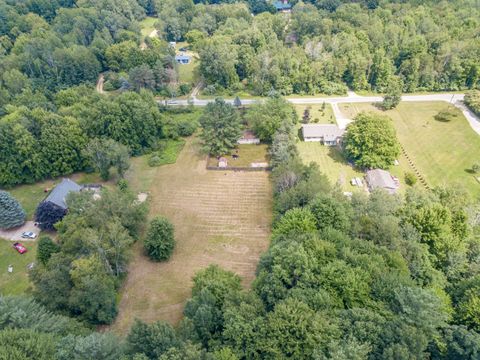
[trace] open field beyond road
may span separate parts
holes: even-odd
[[[399,140],[412,160],[431,186],[450,185],[460,184],[476,196],[480,196],[480,185],[471,173],[471,168],[474,163],[478,163],[480,158],[480,138],[472,129],[460,110],[445,102],[403,102],[395,109],[384,113],[393,119]],[[376,107],[366,103],[354,103],[350,104],[341,104],[340,109],[346,116],[353,118],[359,111],[371,111],[380,112]],[[447,109],[457,114],[456,118],[449,122],[435,121],[434,116]]]
[[[126,332],[135,318],[150,322],[157,320],[165,320],[175,324],[181,319],[184,305],[190,295],[193,275],[199,270],[211,264],[217,264],[240,275],[245,286],[249,286],[255,275],[255,271],[259,257],[267,248],[271,218],[272,195],[268,174],[264,172],[236,172],[206,171],[205,156],[199,154],[199,145],[197,139],[189,139],[179,157],[176,164],[147,169],[142,158],[135,159],[129,175],[132,187],[135,191],[148,189],[150,196],[151,216],[164,215],[174,223],[177,244],[174,253],[168,262],[160,263],[151,262],[144,256],[140,242],[135,245],[128,276],[123,287],[118,317],[112,329],[120,333]]]

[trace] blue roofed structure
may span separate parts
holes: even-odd
[[[181,54],[175,56],[175,61],[179,64],[189,64],[191,60],[191,57],[187,55]]]
[[[289,0],[280,0],[274,2],[273,5],[276,9],[277,11],[282,12],[290,12],[292,8],[292,5],[287,1]]]
[[[45,199],[44,202],[49,202],[54,204],[63,209],[67,210],[68,208],[66,203],[66,199],[67,195],[71,192],[81,192],[82,187],[73,181],[69,179],[63,179],[61,183],[56,186]]]

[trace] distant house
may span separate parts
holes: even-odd
[[[273,5],[279,13],[280,12],[289,13],[292,9],[292,5],[290,4],[288,0],[280,0],[274,2]]]
[[[256,135],[250,130],[245,130],[243,133],[242,137],[236,142],[239,144],[260,144],[260,139],[256,137]]]
[[[80,192],[84,188],[73,181],[69,179],[63,179],[61,183],[56,186],[45,199],[44,202],[48,202],[53,204],[65,210],[69,209],[66,203],[66,199],[69,193],[74,192]]]
[[[175,56],[175,61],[179,64],[185,65],[190,63],[191,61],[191,57],[187,55],[181,54]]]
[[[369,190],[372,191],[376,189],[383,189],[391,194],[395,194],[399,187],[399,181],[394,177],[387,171],[379,169],[376,169],[367,171],[366,176],[366,180]]]
[[[320,142],[325,145],[330,146],[335,146],[341,144],[342,139],[345,131],[344,129],[340,129],[337,125],[331,124],[303,124],[302,129],[303,137],[305,142]]]

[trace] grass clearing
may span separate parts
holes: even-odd
[[[268,153],[268,146],[265,144],[260,144],[256,145],[252,144],[242,144],[237,146],[238,153],[234,150],[229,154],[224,156],[228,162],[228,166],[237,167],[251,167],[251,163],[256,162],[269,162]],[[208,162],[208,166],[216,167],[218,164],[218,160],[214,157],[209,157]],[[232,154],[235,154],[239,156],[237,159],[233,159]]]
[[[402,102],[396,109],[385,112],[379,110],[371,104],[364,103],[346,104],[340,105],[340,109],[346,116],[353,118],[358,112],[365,111],[381,112],[392,118],[400,142],[430,186],[452,185],[458,184],[464,187],[474,196],[480,196],[480,185],[471,172],[471,167],[480,157],[480,137],[473,131],[460,110],[445,102]],[[455,119],[449,122],[436,121],[434,117],[441,111],[449,110],[456,115]]]
[[[304,105],[306,104],[298,105],[300,104],[294,105],[300,120],[301,122],[302,120],[305,109],[309,108],[310,112],[310,123],[329,124],[336,124],[335,118],[332,107],[330,104],[325,103],[325,107],[323,104],[314,104]]]
[[[139,22],[142,36],[145,37],[149,36],[155,29],[154,25],[158,20],[157,18],[151,17],[146,17],[145,19]]]
[[[21,243],[29,250],[23,254],[18,253],[12,246],[14,242],[2,239],[0,239],[0,295],[19,295],[24,294],[30,291],[31,287],[28,276],[27,265],[35,261],[37,242],[35,241],[25,241]],[[13,273],[7,273],[8,264],[13,266]]]
[[[205,157],[201,155],[199,140],[190,137],[175,164],[145,170],[145,164],[140,157],[135,160],[127,176],[134,191],[148,190],[151,209],[150,216],[165,215],[175,225],[176,247],[170,260],[162,263],[153,263],[144,256],[141,241],[133,247],[134,256],[129,267],[129,273],[123,287],[117,320],[112,327],[117,333],[125,333],[136,317],[148,322],[159,320],[165,320],[175,324],[181,319],[184,305],[191,293],[192,277],[197,271],[211,264],[217,264],[242,276],[244,286],[249,286],[255,277],[255,271],[259,257],[268,247],[272,208],[272,192],[267,172],[237,172],[207,171]]]
[[[189,64],[179,64],[177,68],[178,70],[179,82],[181,83],[192,84],[195,82],[195,72],[197,65],[198,61],[195,56],[192,56]]]

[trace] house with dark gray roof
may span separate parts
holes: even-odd
[[[376,189],[383,189],[391,194],[395,194],[399,187],[399,181],[394,177],[387,171],[380,169],[376,169],[367,171],[366,176],[366,180],[369,190],[372,191]]]
[[[44,202],[49,202],[67,211],[68,207],[66,203],[66,199],[69,193],[74,192],[80,192],[84,188],[73,181],[69,179],[63,179],[61,183],[56,186],[45,199]]]
[[[340,129],[337,125],[331,124],[304,124],[302,127],[302,132],[304,141],[309,142],[319,142],[325,145],[330,146],[340,145],[345,131],[344,129]]]

